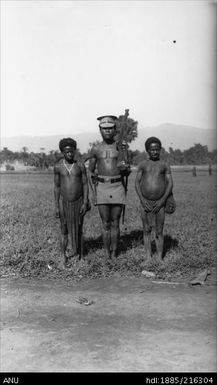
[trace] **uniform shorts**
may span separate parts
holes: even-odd
[[[97,199],[97,205],[104,204],[121,204],[125,205],[126,203],[126,195],[124,187],[121,181],[113,183],[107,182],[104,183],[99,181],[96,187]]]

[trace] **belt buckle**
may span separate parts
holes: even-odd
[[[111,179],[109,177],[105,177],[107,178],[104,178],[105,182],[110,182]]]

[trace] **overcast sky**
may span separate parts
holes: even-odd
[[[167,122],[209,128],[215,128],[216,76],[216,6],[214,1],[92,1],[5,1],[1,0],[1,136],[28,135],[51,135],[95,131],[98,126],[97,117],[106,114],[121,115],[126,108],[130,108],[130,116],[138,122],[140,128],[161,124]]]

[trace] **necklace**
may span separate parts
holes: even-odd
[[[70,168],[68,168],[67,163],[66,165],[65,161],[64,159],[63,163],[65,167],[68,172],[69,175],[71,175],[71,172],[74,165],[74,163],[72,164]]]

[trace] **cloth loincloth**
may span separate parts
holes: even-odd
[[[150,212],[151,213],[154,207],[154,202],[155,204],[156,200],[145,199],[149,204],[151,208],[150,211],[148,208],[144,208],[142,204],[140,205],[142,209],[143,210],[147,212]]]
[[[126,196],[124,187],[121,181],[116,182],[112,183],[108,181],[109,182],[101,182],[99,181],[96,186],[97,204],[97,205],[104,204],[121,204],[125,205],[126,203]],[[102,178],[109,179],[108,177],[104,176],[99,176]],[[113,177],[110,179],[116,178],[118,177]]]
[[[165,213],[170,214],[174,213],[176,209],[176,203],[173,194],[171,193],[168,197],[164,206],[165,208]],[[152,211],[154,207],[155,202],[156,204],[156,200],[154,200],[146,199],[146,200],[149,204],[151,206],[151,210],[145,209],[141,204],[142,209],[146,211],[147,212],[152,212]]]
[[[72,247],[76,253],[79,251],[79,234],[80,228],[82,224],[83,218],[80,213],[81,207],[83,202],[83,198],[81,196],[78,200],[71,202],[63,200],[65,199],[60,199],[60,216],[61,228],[62,234],[66,235],[68,234],[71,240]]]

